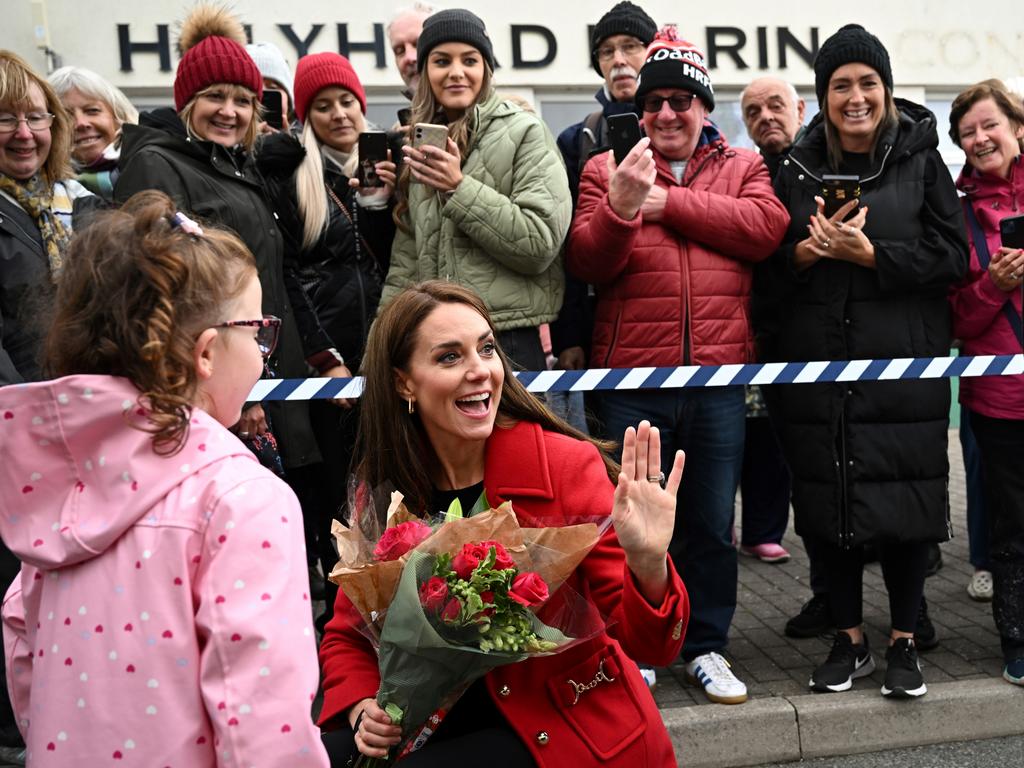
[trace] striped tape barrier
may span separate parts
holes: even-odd
[[[533,371],[517,372],[516,377],[532,392],[617,391],[729,386],[733,385],[884,381],[1024,374],[1024,353],[1016,355],[885,359],[791,363],[742,364],[710,366],[648,367],[643,368]],[[250,401],[298,401],[360,397],[363,387],[362,377],[346,378],[270,379],[259,380],[248,397]]]

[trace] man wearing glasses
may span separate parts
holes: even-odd
[[[583,171],[576,217],[569,240],[568,263],[571,273],[596,285],[598,300],[592,345],[594,364],[616,368],[751,363],[753,346],[749,315],[753,264],[769,257],[781,242],[790,218],[775,196],[764,161],[753,151],[731,148],[707,116],[714,108],[714,92],[702,52],[668,27],[653,40],[639,74],[635,96],[646,134],[618,166],[610,152],[591,158]],[[609,434],[616,434],[646,418],[659,428],[663,457],[682,449],[687,453],[686,474],[677,499],[677,517],[670,553],[692,601],[683,654],[689,679],[702,687],[710,700],[729,705],[745,701],[748,693],[723,656],[736,603],[737,553],[732,541],[733,507],[743,454],[745,411],[743,386],[617,392],[602,399],[602,414]]]
[[[658,30],[656,24],[644,10],[630,2],[624,1],[617,4],[603,16],[593,28],[591,39],[591,63],[594,69],[605,81],[596,95],[600,108],[581,121],[565,129],[558,137],[557,144],[565,162],[574,207],[578,198],[580,175],[588,159],[595,151],[607,148],[607,117],[638,111],[634,101],[637,74],[644,60],[646,48]],[[565,296],[559,318],[551,324],[552,346],[560,369],[579,369],[585,367],[592,328],[593,300],[588,286],[567,274]]]

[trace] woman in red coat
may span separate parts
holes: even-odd
[[[689,612],[687,592],[667,556],[683,462],[679,451],[663,489],[658,431],[645,422],[625,433],[621,471],[591,441],[549,413],[512,375],[482,301],[470,291],[449,283],[430,282],[405,290],[382,311],[371,334],[363,367],[365,378],[356,478],[367,489],[400,488],[410,509],[426,513],[445,509],[455,497],[469,510],[483,492],[492,506],[510,500],[522,526],[561,526],[585,517],[610,514],[614,525],[569,579],[568,585],[591,600],[607,620],[605,632],[558,655],[535,658],[496,669],[472,685],[424,747],[401,762],[406,767],[486,761],[491,766],[675,766],[673,748],[657,708],[633,660],[667,666],[679,653]],[[321,649],[325,699],[320,721],[333,765],[342,765],[355,752],[384,757],[401,732],[374,701],[379,681],[376,654],[360,631],[361,621],[343,592],[339,592],[334,619],[328,624]]]

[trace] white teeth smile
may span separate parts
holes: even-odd
[[[474,402],[487,400],[489,398],[489,394],[485,393],[479,393],[481,394],[473,395],[460,399],[456,402]]]
[[[851,119],[857,119],[865,117],[869,114],[869,109],[861,109],[863,110],[849,111],[844,112],[845,116]]]
[[[995,152],[995,148],[987,148],[989,149],[979,150],[976,152],[976,156],[979,158],[985,157]]]

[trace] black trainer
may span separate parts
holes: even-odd
[[[811,638],[827,633],[833,629],[829,599],[827,594],[816,594],[802,606],[800,613],[793,617],[786,624],[784,630],[786,636],[796,638]]]
[[[826,662],[813,671],[809,684],[812,691],[819,692],[839,692],[851,689],[854,679],[870,675],[875,670],[875,664],[869,649],[868,641],[865,634],[862,644],[854,644],[847,633],[841,631],[836,633],[834,642]]]
[[[918,652],[923,653],[932,650],[938,646],[939,642],[936,630],[928,614],[928,606],[925,598],[922,594],[922,596],[917,619],[917,623],[914,635],[914,643]]]
[[[924,682],[917,651],[913,641],[908,638],[899,638],[887,649],[886,656],[887,668],[884,683],[881,689],[882,696],[894,698],[914,698],[922,696],[928,691]]]

